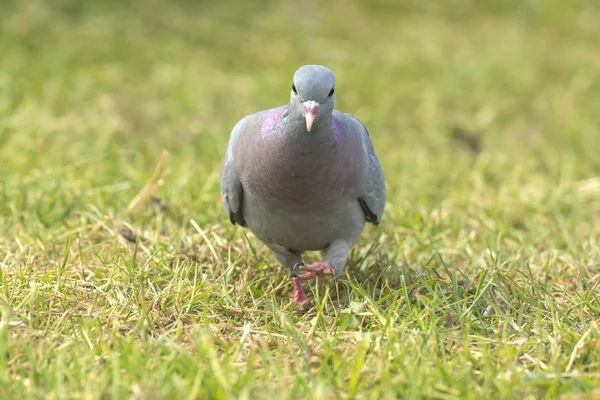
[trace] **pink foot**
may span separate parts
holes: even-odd
[[[297,304],[302,304],[306,302],[307,298],[303,290],[301,280],[298,278],[294,278],[293,281],[293,287],[294,303]]]
[[[327,275],[334,275],[334,270],[330,262],[319,262],[311,265],[306,265],[299,268],[302,270],[310,272],[305,273],[297,277],[303,280],[311,279],[318,276]]]

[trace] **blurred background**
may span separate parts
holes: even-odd
[[[337,109],[357,115],[369,129],[383,165],[390,188],[388,225],[417,227],[425,220],[445,220],[443,230],[470,219],[485,229],[544,227],[586,237],[598,228],[598,186],[600,138],[600,7],[595,0],[418,1],[408,0],[257,1],[63,0],[5,0],[0,15],[0,158],[2,228],[6,230],[33,229],[37,225],[49,228],[80,210],[96,210],[100,214],[121,212],[146,182],[164,150],[169,151],[169,174],[160,190],[159,197],[203,225],[224,222],[217,188],[221,162],[230,130],[238,119],[249,113],[287,103],[293,71],[302,64],[316,63],[328,66],[337,76]]]

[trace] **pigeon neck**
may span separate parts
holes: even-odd
[[[332,116],[330,113],[324,113],[317,116],[312,125],[311,131],[307,133],[306,125],[306,121],[303,113],[300,112],[292,117],[294,122],[298,127],[303,134],[312,136],[313,137],[318,137],[320,136],[327,137],[331,136]]]
[[[314,122],[311,131],[307,133],[309,134],[313,134],[314,133],[315,135],[322,134],[326,134],[330,133],[331,129],[331,116],[327,115],[320,115]]]

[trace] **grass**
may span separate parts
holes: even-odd
[[[351,398],[365,399],[406,398],[467,399],[600,398],[600,302],[600,129],[598,117],[600,106],[600,9],[594,1],[352,1],[252,2],[8,0],[0,14],[0,398],[100,399]],[[338,109],[357,115],[369,128],[390,188],[383,224],[363,234],[341,279],[310,287],[316,308],[304,314],[290,304],[290,282],[267,251],[249,232],[230,226],[219,201],[219,172],[229,130],[242,115],[286,102],[293,70],[305,63],[327,64],[337,74]]]

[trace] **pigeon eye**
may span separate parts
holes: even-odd
[[[294,84],[293,83],[292,88],[293,92],[296,94],[297,94],[297,90]]]
[[[332,88],[329,93],[328,96],[329,97],[330,97],[334,94],[335,90],[335,88]]]

